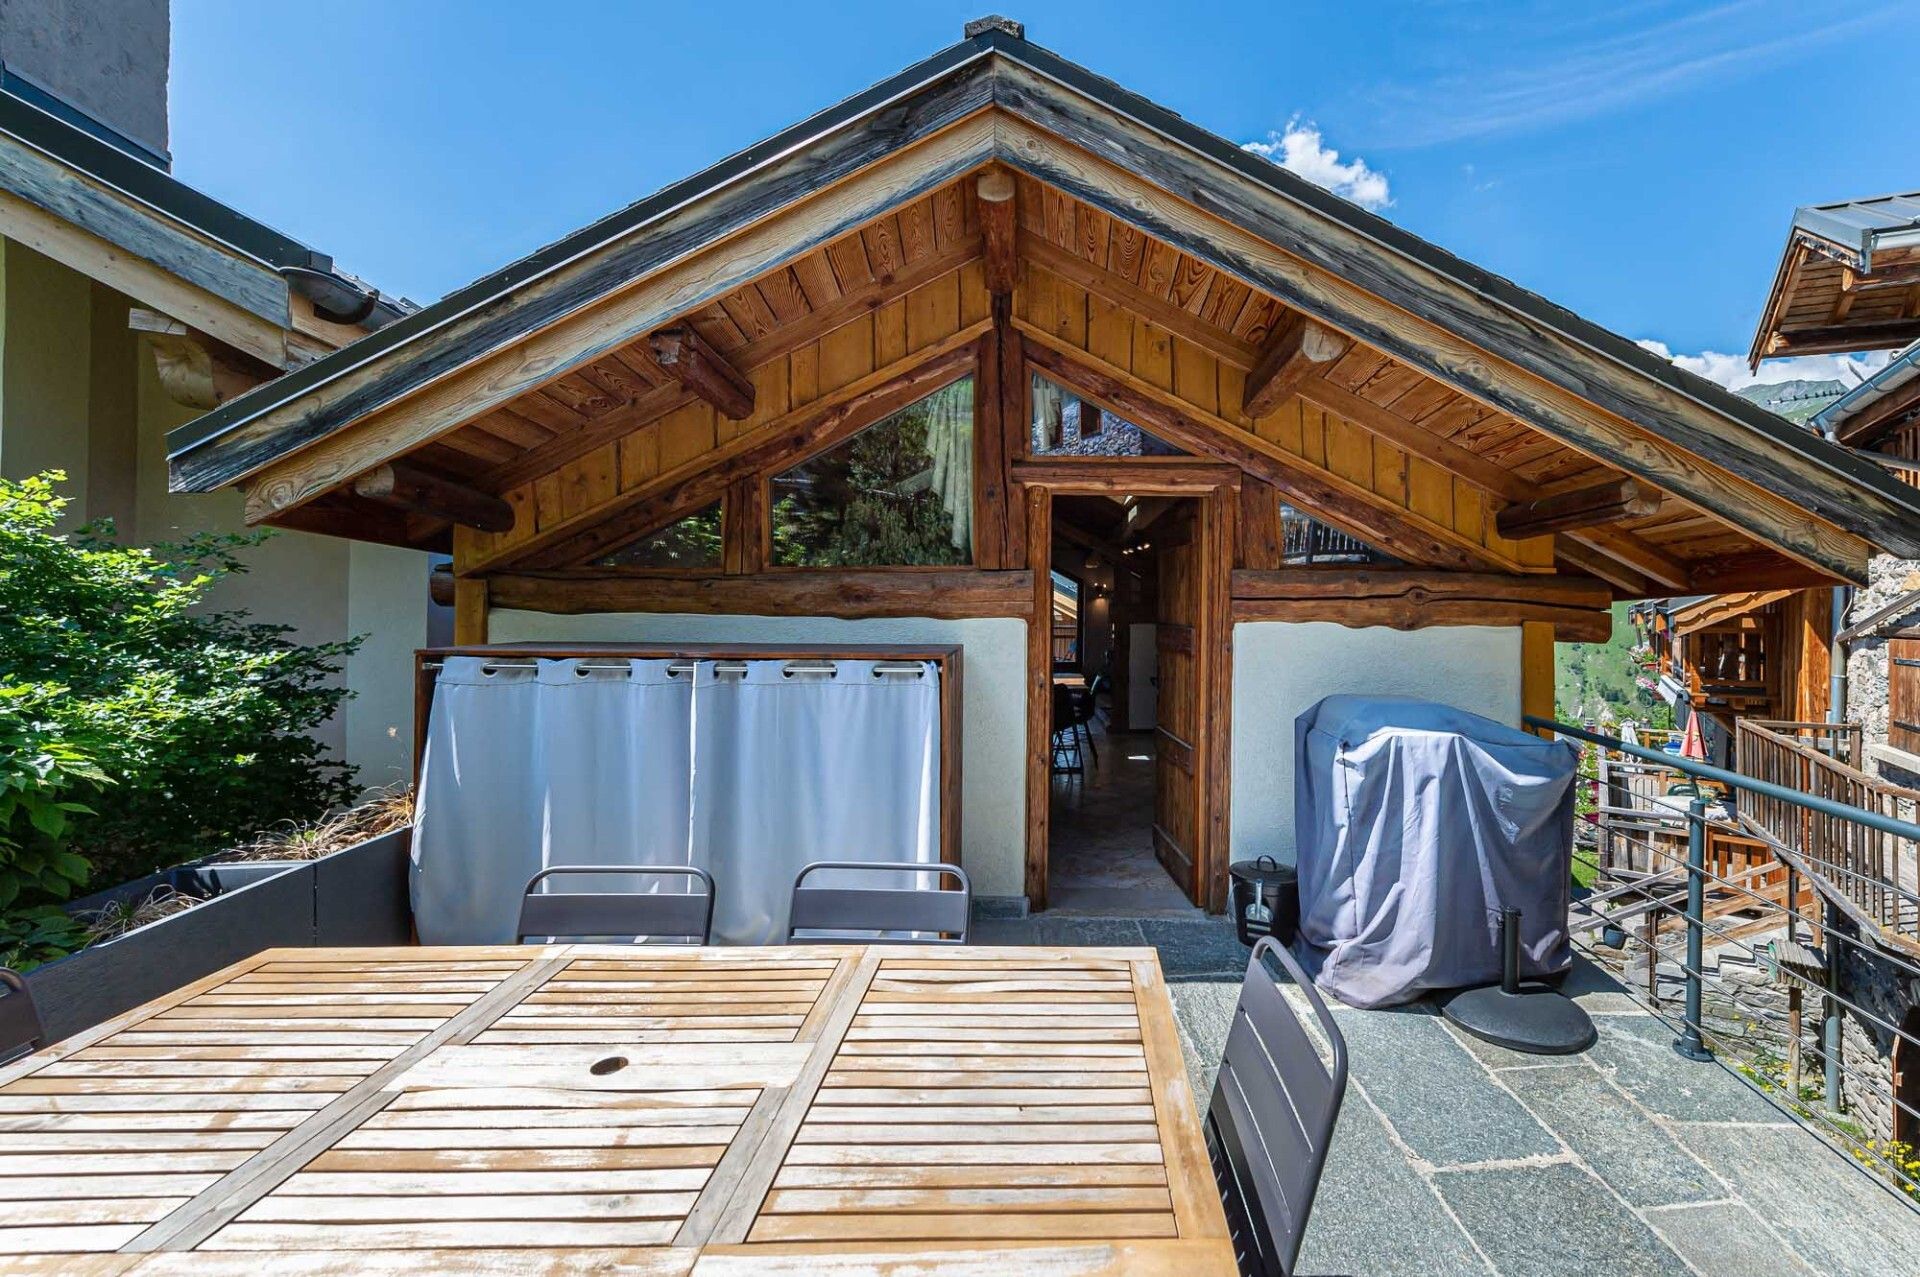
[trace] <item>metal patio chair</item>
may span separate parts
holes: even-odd
[[[709,943],[715,886],[708,872],[691,866],[565,865],[546,868],[528,880],[515,933],[517,943],[525,943],[528,936],[632,939],[669,937],[703,945]],[[606,874],[672,876],[697,880],[701,890],[684,894],[659,894],[634,891],[598,892],[539,892],[542,883],[557,876]]]
[[[834,939],[854,933],[885,939],[881,933],[900,932],[952,933],[953,939],[930,938],[916,943],[965,945],[970,915],[971,887],[966,873],[956,865],[915,862],[825,861],[807,864],[796,877],[791,895],[787,943],[795,943],[798,931],[831,932]],[[933,873],[958,880],[958,889],[934,889],[865,887],[819,887],[805,885],[810,874],[831,870],[869,871],[887,873]]]
[[[1208,1149],[1242,1272],[1257,1277],[1291,1277],[1344,1095],[1348,1073],[1346,1044],[1327,1006],[1287,949],[1268,936],[1255,946],[1232,1022],[1205,1124]],[[1324,1060],[1279,985],[1284,976],[1308,997],[1332,1058]]]
[[[45,1045],[45,1030],[32,994],[23,977],[11,969],[0,968],[0,1065],[38,1050]]]

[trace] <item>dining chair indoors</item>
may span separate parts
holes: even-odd
[[[704,945],[709,942],[715,886],[708,872],[691,866],[604,865],[567,865],[547,867],[528,880],[515,932],[516,942],[525,943],[528,936],[609,939],[667,938]],[[698,890],[672,894],[625,891],[562,892],[538,890],[549,879],[590,875],[677,877],[697,881]]]
[[[1342,1103],[1348,1075],[1347,1049],[1331,1012],[1288,950],[1269,936],[1256,944],[1233,1018],[1205,1123],[1206,1141],[1242,1273],[1260,1277],[1291,1277]],[[1330,1057],[1324,1059],[1279,985],[1282,978],[1289,978],[1311,1005]]]
[[[894,932],[951,933],[952,939],[929,938],[918,943],[965,945],[970,914],[971,884],[965,872],[956,865],[914,862],[824,861],[807,864],[795,878],[790,903],[787,943],[795,943],[800,931],[832,933],[811,939],[888,939]],[[808,885],[809,876],[826,871],[855,871],[888,875],[932,873],[957,880],[958,889],[927,889],[872,886],[858,887]]]
[[[42,1048],[45,1043],[45,1030],[32,994],[23,977],[11,969],[0,968],[0,1065]]]

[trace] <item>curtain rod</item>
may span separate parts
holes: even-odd
[[[785,663],[783,674],[823,674],[837,677],[837,663],[831,660],[812,662],[793,660]],[[920,663],[878,661],[874,667],[874,674],[909,674],[919,678],[924,675],[924,666]],[[576,670],[583,673],[594,670],[628,671],[633,657],[616,662],[599,662],[583,659],[577,661]],[[534,670],[539,668],[539,661],[495,661],[484,658],[465,658],[484,660],[483,670],[521,669]],[[722,660],[714,662],[714,673],[719,674],[746,674],[748,667],[747,660]],[[667,666],[668,675],[676,677],[693,674],[697,668],[697,662],[674,662]],[[445,669],[444,660],[423,662],[422,669],[437,670]]]

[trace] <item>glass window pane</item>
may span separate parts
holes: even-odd
[[[1053,599],[1052,612],[1052,658],[1055,666],[1075,667],[1079,660],[1080,583],[1074,578],[1055,570],[1051,574]]]
[[[722,505],[716,502],[613,551],[596,561],[596,566],[651,568],[719,568],[722,564]]]
[[[1079,398],[1074,392],[1037,373],[1032,378],[1031,454],[1037,456],[1079,456],[1100,457],[1182,456],[1186,453],[1131,423]]]
[[[899,410],[837,446],[774,478],[771,487],[772,560],[780,566],[885,566],[962,565],[971,563],[974,386],[969,376]]]
[[[1393,557],[1350,535],[1321,522],[1283,502],[1280,507],[1284,538],[1283,561],[1289,564],[1325,563],[1390,564],[1397,562]]]

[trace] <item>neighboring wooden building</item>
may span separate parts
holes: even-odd
[[[1604,639],[1612,601],[1673,593],[1789,589],[1862,579],[1876,549],[1920,556],[1920,493],[1737,398],[1026,41],[1016,23],[971,23],[964,41],[794,127],[186,426],[170,440],[174,485],[185,492],[242,487],[251,521],[453,553],[460,641],[957,642],[966,659],[962,858],[980,893],[1046,901],[1054,579],[1061,542],[1094,540],[1119,576],[1150,576],[1158,686],[1156,843],[1163,861],[1192,898],[1219,908],[1229,858],[1291,848],[1292,719],[1320,696],[1342,690],[1426,694],[1506,719],[1552,712],[1553,641]],[[1338,532],[1347,562],[1304,553],[1306,518]],[[1091,529],[1087,501],[1115,512]]]
[[[242,504],[230,494],[195,496],[169,492],[164,461],[167,431],[252,387],[313,361],[403,313],[406,307],[337,271],[329,258],[179,181],[166,170],[168,4],[24,0],[0,6],[0,473],[16,480],[49,469],[64,470],[72,523],[110,518],[126,542],[148,544],[245,529]],[[356,696],[320,736],[372,785],[404,780],[410,756],[411,686],[403,671],[407,651],[427,639],[426,555],[289,534],[245,556],[251,571],[221,583],[215,602],[291,628],[305,641],[339,640],[360,632],[380,635],[351,659],[344,679]]]

